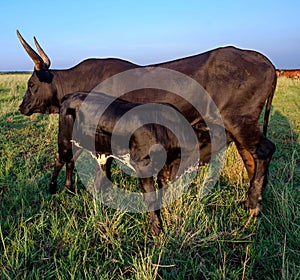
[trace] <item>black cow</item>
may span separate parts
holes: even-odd
[[[161,230],[159,211],[160,207],[159,203],[160,199],[156,198],[153,175],[157,175],[158,186],[162,188],[191,165],[197,164],[199,147],[197,138],[187,121],[187,126],[180,122],[179,113],[171,106],[166,104],[155,109],[156,104],[144,107],[143,104],[133,103],[118,99],[99,93],[89,93],[78,92],[64,96],[61,106],[59,120],[58,148],[53,175],[50,186],[55,189],[57,184],[57,177],[62,167],[66,163],[66,180],[65,184],[69,189],[72,184],[72,173],[74,165],[73,149],[76,155],[76,144],[80,152],[83,147],[90,150],[94,156],[101,159],[101,165],[105,165],[102,155],[109,156],[113,153],[111,145],[113,133],[117,140],[114,152],[114,157],[123,157],[126,153],[130,154],[131,164],[136,171],[142,188],[150,219],[151,230],[158,235]],[[137,109],[134,114],[128,116],[119,129],[115,129],[116,124],[124,114],[133,109]],[[100,169],[97,173],[95,187],[99,189],[102,184],[104,178]],[[155,118],[166,123],[168,127],[153,123],[153,117],[153,113]],[[100,109],[104,112],[98,121],[94,124],[95,116]],[[84,109],[80,108],[84,101]],[[129,141],[123,141],[127,136]],[[74,148],[72,143],[76,143]],[[177,135],[181,136],[179,140]],[[162,158],[165,153],[166,157]]]
[[[233,47],[223,47],[197,55],[151,66],[174,70],[189,76],[203,86],[218,108],[222,117],[229,142],[234,141],[246,167],[250,181],[250,185],[246,204],[250,209],[252,215],[257,215],[261,209],[261,192],[267,181],[266,175],[271,157],[275,150],[275,146],[266,136],[268,121],[272,100],[276,85],[276,75],[274,66],[266,57],[256,51],[244,50]],[[26,115],[38,112],[43,113],[58,113],[63,96],[69,93],[79,91],[89,91],[108,78],[123,71],[144,67],[119,59],[91,59],[83,61],[71,69],[63,70],[49,70],[50,60],[35,39],[40,56],[25,42],[21,35],[17,32],[20,41],[35,64],[35,69],[28,83],[28,88],[20,108],[20,112]],[[191,104],[184,99],[177,96],[170,92],[162,92],[148,89],[123,94],[122,99],[134,102],[146,103],[153,102],[170,103],[175,107],[193,124],[201,121],[201,117]],[[259,126],[259,117],[267,100],[262,134]],[[197,103],[202,100],[193,100]]]

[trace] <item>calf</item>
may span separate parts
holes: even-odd
[[[114,154],[115,157],[121,157],[128,153],[130,154],[130,163],[138,175],[149,214],[151,230],[156,234],[161,233],[161,223],[159,213],[161,198],[156,198],[153,175],[157,176],[158,187],[162,188],[189,167],[199,161],[199,148],[198,139],[202,138],[193,131],[188,122],[181,118],[177,110],[166,104],[146,104],[131,103],[99,93],[95,94],[91,93],[78,92],[65,96],[61,106],[59,120],[58,151],[55,161],[55,165],[52,180],[50,184],[50,192],[55,193],[57,185],[57,177],[62,167],[66,163],[66,178],[65,187],[70,188],[72,184],[72,173],[74,166],[74,159],[83,147],[88,150],[98,159]],[[94,187],[98,190],[103,181],[103,171],[98,169]],[[123,124],[115,128],[119,120],[123,120]],[[134,109],[135,114],[124,115]],[[104,170],[105,161],[101,161],[101,166]],[[157,123],[153,123],[153,119],[158,119]],[[111,143],[115,144],[114,151]],[[161,165],[163,154],[165,157]],[[207,137],[204,132],[203,137]],[[201,128],[196,131],[201,131]],[[160,124],[167,124],[166,126]]]

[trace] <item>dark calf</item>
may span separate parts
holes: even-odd
[[[151,229],[156,234],[161,233],[160,210],[160,202],[161,198],[157,197],[153,175],[157,175],[158,184],[161,189],[191,165],[197,164],[199,157],[199,149],[197,137],[187,121],[186,126],[178,121],[178,112],[168,104],[160,105],[159,110],[155,109],[159,104],[154,106],[148,105],[139,109],[142,104],[131,103],[101,94],[89,94],[80,92],[68,95],[64,98],[61,106],[59,122],[58,148],[52,180],[50,184],[50,192],[55,193],[57,184],[57,177],[62,167],[66,163],[66,187],[70,188],[72,184],[71,178],[74,165],[74,159],[82,148],[89,150],[95,158],[99,158],[103,155],[108,156],[114,152],[114,156],[119,157],[129,153],[132,165],[138,175],[149,214]],[[104,180],[103,172],[99,168],[95,182],[95,188],[99,189]],[[153,115],[161,122],[165,123],[166,127],[162,125],[153,123]],[[123,123],[117,130],[115,126],[122,117]],[[135,113],[125,117],[126,112],[136,109]],[[112,152],[111,143],[115,140],[115,148]],[[99,119],[97,115],[100,109],[103,113]],[[106,163],[101,161],[102,169]],[[72,146],[77,142],[78,148]],[[124,141],[125,137],[130,142]],[[172,127],[171,131],[168,125]]]

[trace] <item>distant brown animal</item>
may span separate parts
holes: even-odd
[[[276,70],[276,76],[279,77],[280,77],[281,73],[281,70],[277,69]]]
[[[276,69],[276,73],[277,77],[284,77],[289,78],[300,79],[300,69],[286,70],[282,70]]]

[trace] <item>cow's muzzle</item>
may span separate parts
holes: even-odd
[[[21,105],[19,108],[19,112],[24,115],[29,116],[33,114],[33,111],[29,108],[27,108]]]

